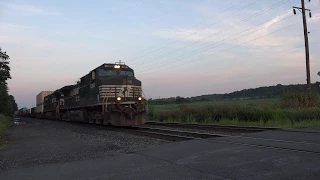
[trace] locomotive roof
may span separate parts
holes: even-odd
[[[59,89],[55,90],[52,94],[53,94],[59,93],[65,90],[67,90],[74,89],[72,88],[76,85],[69,85],[65,86]]]
[[[118,65],[125,66],[129,69],[132,70],[130,67],[122,62],[118,63],[105,63],[101,65],[90,71],[88,72],[91,72],[97,70],[99,68],[105,67],[108,66],[108,65],[113,67],[114,65]],[[89,75],[87,74],[83,76],[80,78],[80,79],[86,76],[87,75]]]
[[[118,65],[125,66],[127,68],[133,70],[130,67],[122,62],[118,63],[105,63],[101,65],[90,71],[88,72],[91,72],[98,69],[99,68],[105,67],[109,65],[111,67],[115,66],[113,65]],[[49,95],[48,96],[56,94],[61,92],[65,90],[70,90],[74,88],[74,87],[78,85],[76,84],[72,85],[67,85],[61,88],[56,90]],[[88,75],[88,74],[85,75],[80,78],[80,79]]]

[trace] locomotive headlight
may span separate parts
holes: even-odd
[[[116,97],[117,101],[121,101],[121,97],[117,97],[117,99]]]
[[[138,100],[141,101],[142,99],[142,97],[138,97]]]
[[[120,65],[114,65],[114,68],[120,68]]]

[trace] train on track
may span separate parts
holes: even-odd
[[[146,121],[146,102],[143,96],[141,81],[135,78],[133,69],[123,63],[119,62],[120,63],[106,63],[94,69],[84,76],[79,79],[76,84],[68,85],[54,91],[43,91],[36,97],[37,106],[29,109],[21,109],[18,111],[18,115],[23,116],[47,119],[52,119],[66,121],[73,121],[118,126],[132,126],[144,124]]]

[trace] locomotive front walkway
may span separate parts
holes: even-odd
[[[312,129],[307,132],[290,132],[274,131],[262,132],[249,135],[251,138],[237,138],[232,137],[201,140],[194,140],[164,144],[133,151],[129,153],[124,153],[113,156],[85,160],[81,160],[63,163],[47,164],[40,167],[19,168],[0,172],[0,180],[11,179],[47,179],[79,179],[83,180],[88,179],[180,179],[260,179],[320,179],[320,129]]]

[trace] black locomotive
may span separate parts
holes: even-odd
[[[132,69],[123,63],[103,64],[89,72],[88,74],[80,78],[76,84],[62,87],[44,98],[43,111],[42,115],[49,119],[56,119],[68,121],[76,121],[108,125],[108,124],[116,126],[131,126],[144,124],[146,120],[146,108],[141,85],[141,81],[135,78],[133,69]]]

